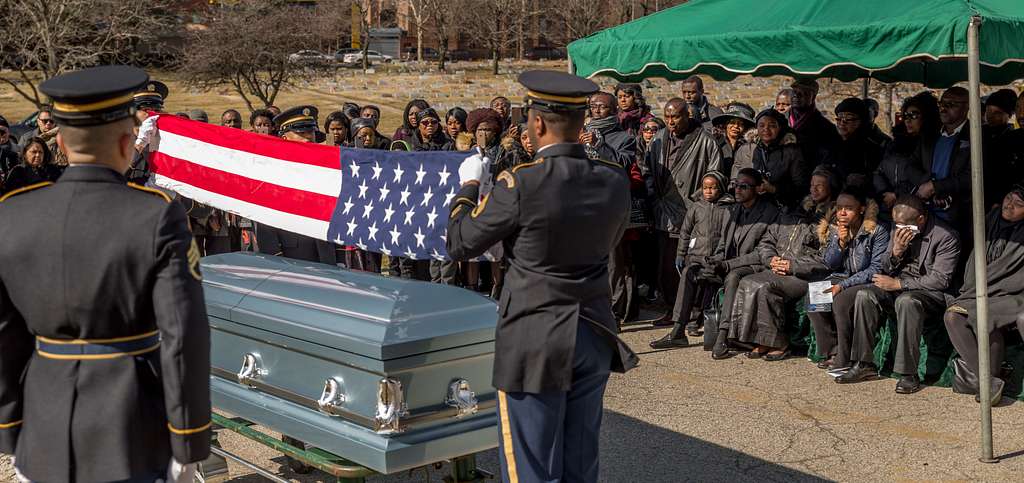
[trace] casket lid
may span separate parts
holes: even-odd
[[[497,315],[496,302],[479,294],[458,287],[401,279],[342,269],[333,266],[251,253],[230,253],[202,258],[202,272],[207,305],[217,305],[217,315],[211,310],[210,315],[216,317],[225,313],[231,322],[379,360],[385,360],[493,341]],[[224,303],[235,303],[231,308],[225,307]]]

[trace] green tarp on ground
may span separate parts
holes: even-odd
[[[981,81],[988,85],[1004,85],[1024,76],[1024,0],[692,0],[687,3],[597,33],[569,44],[568,51],[575,74],[585,77],[604,75],[631,82],[654,76],[675,80],[702,73],[719,80],[729,80],[741,74],[832,77],[847,81],[868,77],[885,82],[917,82],[933,87],[946,87],[966,79],[967,26],[973,15],[984,19],[980,29]]]

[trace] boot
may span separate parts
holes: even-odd
[[[673,326],[672,330],[662,338],[653,341],[649,344],[652,349],[662,350],[688,347],[689,343],[688,339],[684,333],[684,324],[676,322]]]
[[[719,330],[712,351],[712,359],[717,360],[727,359],[733,355],[730,350],[728,343],[728,330]]]

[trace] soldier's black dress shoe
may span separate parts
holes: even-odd
[[[689,346],[689,341],[685,335],[674,333],[677,331],[673,331],[661,338],[651,342],[649,344],[652,349],[665,349],[684,348]]]
[[[895,392],[901,394],[910,394],[918,392],[922,389],[922,385],[917,375],[903,375],[895,387]]]
[[[857,362],[845,373],[835,378],[835,382],[841,384],[855,383],[876,378],[878,375],[877,369],[873,364],[865,362]]]
[[[712,359],[717,360],[723,360],[731,357],[735,354],[730,349],[728,342],[728,332],[724,330],[720,330],[716,338],[711,355]]]

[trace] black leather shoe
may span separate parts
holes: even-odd
[[[856,383],[876,378],[878,375],[877,369],[874,364],[863,362],[857,362],[850,370],[836,378],[835,383],[843,384]]]
[[[784,360],[790,357],[791,353],[790,349],[786,348],[781,352],[773,354],[770,352],[765,355],[764,358],[765,361],[773,362],[780,361]]]
[[[731,357],[735,354],[729,349],[731,349],[728,342],[728,332],[724,330],[720,330],[716,337],[711,356],[715,360],[723,360]]]
[[[667,349],[684,348],[689,346],[689,342],[686,336],[680,334],[673,337],[673,333],[669,333],[661,338],[651,342],[649,344],[652,349],[659,349],[657,350]]]
[[[996,405],[1001,401],[1003,391],[1005,384],[1003,380],[996,377],[992,377],[991,388],[991,397],[990,399],[992,407]],[[980,403],[980,394],[975,396],[976,403]]]
[[[917,375],[903,375],[895,387],[895,392],[899,394],[912,394],[922,390],[922,385]]]

